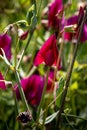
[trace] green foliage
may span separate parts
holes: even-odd
[[[42,13],[43,9],[46,7],[50,0],[42,0],[41,7],[40,4],[41,0],[36,0],[37,6],[37,15],[36,12],[35,7],[33,1],[27,0],[0,0],[0,32],[2,33],[5,28],[10,24],[12,24],[17,25],[17,29],[20,28],[24,30],[25,31],[29,29],[29,31],[30,31],[36,29],[34,32],[33,37],[25,53],[20,69],[16,71],[19,72],[21,78],[25,76],[31,75],[33,73],[38,73],[42,76],[46,75],[47,67],[43,64],[36,68],[34,68],[33,64],[34,58],[37,52],[41,47],[45,40],[51,35],[52,31],[52,30],[45,28],[44,27],[41,23]],[[62,115],[61,130],[86,130],[87,128],[87,74],[87,42],[83,43],[80,43],[78,53],[75,62],[69,87],[68,90],[67,96],[65,101],[64,112]],[[46,94],[44,98],[45,98],[45,103],[43,107],[43,111],[45,111],[44,114],[46,111],[46,119],[45,123],[47,128],[51,130],[50,127],[54,130],[57,114],[58,116],[58,111],[60,107],[62,96],[62,91],[64,90],[65,80],[66,74],[72,58],[73,53],[75,48],[75,44],[73,44],[70,42],[65,42],[64,47],[61,60],[62,60],[62,71],[60,70],[58,71],[58,75],[56,81],[58,85],[58,87],[56,91],[56,97],[58,97],[55,102],[55,96],[53,92]],[[23,105],[21,101],[16,101],[19,103],[17,104],[16,105],[15,97],[13,93],[13,89],[14,88],[10,87],[5,90],[0,90],[0,130],[19,130],[23,129],[27,130],[31,129],[37,124],[33,124],[30,129],[30,126],[24,126],[20,125],[20,121],[19,123],[16,118],[18,114],[17,112],[21,112],[25,110]],[[5,78],[5,80],[8,80],[13,82],[12,87],[16,83],[16,79],[14,74],[13,72],[15,68],[10,64],[14,64],[13,56],[9,64],[9,62],[6,57],[2,49],[3,56],[5,56],[0,58],[0,70]],[[11,34],[12,38],[12,47],[11,49],[13,54],[15,54],[16,50],[19,58],[27,42],[28,38],[26,38],[24,42],[21,40],[17,41],[15,32]],[[69,5],[65,10],[65,14],[66,18],[71,15],[76,13],[78,9],[77,5],[79,4],[80,0],[72,0],[72,5]],[[30,106],[31,113],[37,114],[37,109]],[[72,25],[70,28],[66,28],[66,31],[71,32],[73,31]],[[40,120],[40,125],[43,125],[43,119]],[[64,4],[68,4],[67,3],[68,0],[63,0]],[[17,64],[18,62],[18,57],[16,60]],[[19,111],[17,111],[17,106],[18,108]],[[17,38],[18,36],[18,31],[17,33]],[[39,12],[39,8],[40,6],[40,10]],[[29,36],[30,36],[30,32],[29,32]],[[52,70],[55,68],[51,68]],[[41,114],[43,113],[41,110]],[[60,46],[60,44],[57,45]]]
[[[56,104],[59,108],[61,101],[62,95],[61,91],[62,92],[64,88],[64,81],[65,81],[64,77],[61,77],[59,81],[58,87],[56,92],[56,96],[59,96],[57,95],[61,94],[59,98],[57,99]]]
[[[35,6],[33,4],[29,9],[27,13],[26,20],[27,18],[28,24],[29,24],[31,29],[34,29],[36,25],[37,21],[36,13],[35,8]]]

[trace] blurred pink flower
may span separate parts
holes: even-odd
[[[73,25],[77,24],[75,25],[77,26],[74,30],[74,32],[65,32],[64,35],[64,39],[69,41],[73,39],[74,37],[76,41],[77,40],[79,32],[79,28],[82,22],[84,14],[84,11],[82,7],[80,7],[79,14],[77,15],[72,16],[66,20],[66,26]],[[81,40],[83,42],[85,42],[87,39],[87,22],[85,22],[82,35]]]
[[[6,56],[8,59],[9,61],[11,58],[11,41],[12,41],[10,36],[6,34],[1,34],[0,37],[0,49],[1,47],[4,51],[6,55]],[[1,56],[2,54],[1,49],[0,51]]]
[[[41,97],[44,84],[43,82],[43,78],[40,76],[35,74],[27,78],[22,79],[21,81],[21,85],[25,94],[27,100],[29,104],[30,104],[35,107],[36,106],[39,104]],[[17,98],[20,99],[20,93],[19,95],[18,85],[14,85],[16,86],[14,87],[16,91]]]
[[[57,15],[60,10],[62,10],[63,7],[62,0],[54,0],[54,2],[52,2],[49,6],[48,19],[49,28],[50,27],[54,27],[52,28],[58,29],[60,25],[61,20],[60,17],[59,19]]]
[[[77,24],[78,20],[78,16],[76,15],[73,16],[66,20],[66,26],[73,25]],[[77,33],[76,32],[72,33],[74,32],[64,32],[64,39],[69,41],[72,40],[73,36]]]
[[[4,90],[6,89],[6,87],[4,79],[0,71],[0,88]]]
[[[42,93],[46,78],[45,76],[43,77],[41,77],[41,76],[37,74],[35,74],[31,75],[31,76],[27,78],[23,78],[21,81],[21,85],[25,94],[27,100],[29,104],[30,104],[34,107],[37,107],[39,104],[41,99]],[[54,73],[52,70],[49,74],[47,86],[47,90],[45,91],[49,92],[52,91],[51,85],[52,87],[52,82],[54,74]],[[18,85],[17,84],[14,86],[14,90],[16,93],[17,99],[21,99],[20,94],[18,89]]]
[[[49,66],[54,65],[56,65],[58,56],[58,51],[57,44],[56,35],[54,34],[49,37],[49,38],[43,45],[37,54],[34,62],[34,65],[37,66],[43,62],[45,62],[45,64]]]

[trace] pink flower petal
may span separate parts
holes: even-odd
[[[4,79],[0,71],[0,88],[4,90],[6,89],[6,87]]]
[[[35,64],[36,66],[42,63],[43,62],[47,63],[45,64],[50,66],[52,66],[50,65],[56,64],[58,55],[58,51],[56,43],[57,43],[56,39],[56,35],[54,34],[52,35],[51,35],[49,39],[45,42],[37,54],[34,62],[34,66]]]
[[[27,100],[29,104],[30,104],[35,107],[36,106],[39,104],[41,98],[42,92],[44,85],[44,84],[43,80],[41,76],[37,75],[35,75],[35,74],[27,78],[22,79],[21,81],[21,85],[25,94]],[[21,99],[20,94],[18,88],[18,87],[17,83],[14,87],[15,92],[16,90],[16,95],[18,99]]]
[[[11,58],[11,37],[9,35],[5,34],[1,34],[0,37],[0,48],[2,48],[3,49],[5,53],[7,58],[10,60]],[[1,52],[0,50],[0,54],[3,54]]]
[[[53,0],[55,1],[51,3],[49,7],[49,11],[48,16],[49,26],[54,28],[57,29],[59,28],[60,19],[58,19],[57,15],[58,11],[62,9],[63,6],[62,1],[63,0]]]

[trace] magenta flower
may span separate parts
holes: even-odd
[[[0,88],[4,90],[6,89],[6,87],[4,79],[0,71]]]
[[[50,66],[54,64],[55,65],[56,65],[58,56],[58,52],[57,45],[56,35],[54,34],[55,35],[51,35],[49,39],[45,42],[40,50],[37,54],[35,59],[34,64],[36,66],[42,63],[43,62],[45,62],[46,65]]]
[[[35,107],[36,106],[39,104],[41,98],[42,92],[44,85],[43,78],[40,76],[35,74],[27,78],[22,79],[21,81],[21,85],[25,94],[27,100],[29,104],[30,104]],[[20,99],[20,95],[19,92],[18,87],[16,84],[15,87],[14,87],[16,91],[17,98]]]
[[[48,17],[48,21],[49,27],[54,27],[52,28],[58,29],[61,21],[60,20],[57,15],[59,11],[63,8],[62,0],[53,0],[55,1],[51,3],[49,7]]]
[[[64,35],[64,39],[69,41],[73,39],[74,37],[77,41],[79,30],[79,28],[82,22],[84,14],[83,8],[81,7],[79,11],[79,14],[77,15],[75,15],[66,20],[66,26],[71,25],[75,25],[76,23],[77,26],[74,30],[74,32],[65,32]],[[85,22],[82,35],[81,40],[83,42],[85,42],[87,39],[87,22]]]
[[[41,76],[37,74],[35,74],[31,75],[31,76],[27,78],[23,78],[21,81],[21,85],[25,94],[27,100],[29,104],[30,104],[34,107],[37,107],[39,104],[41,99],[42,93],[44,86],[46,78],[45,76],[43,77],[41,77]],[[52,85],[54,75],[54,71],[51,71],[49,74],[47,86],[46,92],[49,92],[53,90]],[[21,99],[20,94],[18,89],[18,85],[17,84],[14,86],[14,90],[16,93],[17,99]]]
[[[8,59],[9,61],[11,58],[11,37],[9,35],[5,34],[1,34],[0,37],[0,49],[1,47],[4,51],[6,55],[6,56]],[[1,56],[2,54],[1,49],[0,51]]]

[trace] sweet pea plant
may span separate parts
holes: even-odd
[[[46,1],[38,0],[33,0],[27,3],[27,0],[19,1],[19,9],[23,9],[23,12],[16,14],[17,10],[6,9],[4,3],[0,11],[7,15],[10,12],[11,17],[17,20],[9,20],[8,25],[6,25],[0,35],[0,64],[1,62],[0,71],[0,130],[37,130],[80,130],[87,129],[87,101],[86,103],[87,93],[86,87],[87,81],[87,19],[87,2],[74,1],[66,0],[67,1],[59,0]],[[23,16],[23,20],[19,15]],[[28,8],[26,5],[29,5],[29,10]],[[16,3],[14,8],[16,9]],[[26,6],[26,8],[21,6]]]

